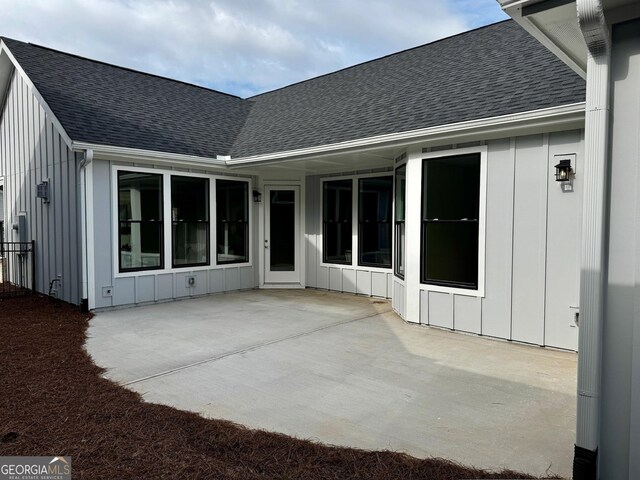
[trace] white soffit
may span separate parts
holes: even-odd
[[[581,76],[586,78],[587,49],[579,26],[575,2],[571,1],[555,0],[532,1],[528,0],[518,1],[500,0],[501,5],[504,11]]]

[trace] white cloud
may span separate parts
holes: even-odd
[[[0,35],[40,44],[79,55],[191,82],[244,96],[275,88],[404,49],[419,45],[503,18],[494,0],[320,0],[97,0],[0,0]]]

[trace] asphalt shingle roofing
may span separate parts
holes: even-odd
[[[585,82],[517,24],[509,20],[398,53],[243,100],[223,93],[78,57],[25,43],[3,39],[73,140],[210,157],[229,154],[234,158],[285,151],[539,109],[585,101]]]
[[[3,38],[9,49],[46,101],[72,140],[105,145],[119,146],[213,158],[218,154],[227,156],[252,104],[240,98],[181,82],[114,66],[14,40]]]

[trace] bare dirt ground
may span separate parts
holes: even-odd
[[[185,478],[229,479],[439,479],[534,478],[511,471],[491,472],[467,468],[443,459],[417,459],[400,453],[332,447],[268,432],[251,430],[227,421],[205,419],[195,414],[144,402],[139,395],[101,377],[102,370],[94,364],[83,348],[90,315],[80,313],[76,307],[53,301],[47,297],[34,295],[20,298],[0,299],[0,456],[23,455],[72,455],[73,477],[90,479]]]

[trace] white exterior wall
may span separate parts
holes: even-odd
[[[99,160],[94,160],[88,165],[87,208],[91,217],[88,222],[89,280],[89,309],[140,304],[253,288],[257,285],[255,271],[255,217],[255,205],[251,198],[251,185],[254,179],[246,176],[225,176],[224,172],[197,170],[174,167],[157,166]],[[171,268],[169,263],[164,270],[150,270],[120,275],[117,271],[117,244],[114,244],[114,230],[117,219],[112,193],[115,180],[112,167],[116,165],[124,169],[137,167],[152,168],[159,173],[172,173],[178,175],[185,172],[206,175],[224,176],[230,179],[250,179],[249,197],[250,221],[250,233],[253,237],[249,264],[215,266],[215,251],[211,250],[211,265],[186,268]],[[215,234],[215,208],[210,214],[210,228],[212,239]],[[196,276],[196,283],[194,287],[187,287],[186,276]],[[171,220],[165,218],[164,229],[171,228]],[[211,205],[215,205],[215,200],[211,199]],[[104,291],[111,289],[111,293]]]
[[[307,231],[306,285],[310,287],[391,298],[394,310],[407,321],[528,343],[577,350],[577,327],[574,320],[579,302],[579,238],[581,226],[581,165],[583,142],[583,130],[575,130],[478,142],[478,149],[486,149],[486,208],[484,258],[484,285],[479,292],[442,291],[443,287],[433,288],[419,283],[420,241],[421,175],[422,161],[427,155],[449,154],[454,147],[417,147],[409,151],[407,183],[407,268],[405,280],[394,277],[392,270],[370,269],[354,266],[322,266],[321,203],[321,179],[332,175],[310,176],[306,179]],[[564,192],[554,176],[559,154],[574,154],[573,168],[576,172],[572,192]]]
[[[80,301],[80,261],[77,201],[77,163],[74,155],[51,115],[43,108],[31,87],[18,72],[14,70],[4,106],[0,116],[0,177],[4,177],[5,241],[18,241],[17,233],[10,228],[20,212],[26,212],[28,228],[26,239],[35,241],[36,290],[48,294],[50,281],[59,277],[61,281],[57,297],[77,305]],[[49,181],[50,203],[45,203],[36,197],[37,185],[45,179]]]
[[[613,26],[611,80],[610,177],[610,204],[608,245],[608,266],[602,341],[601,430],[599,444],[599,479],[640,479],[640,374],[640,88],[640,20]]]
[[[528,343],[577,350],[577,327],[574,321],[579,301],[579,248],[581,192],[580,167],[583,131],[571,131],[487,141],[487,156],[484,295],[432,291],[427,285],[420,285],[420,323],[434,326]],[[572,192],[563,192],[554,177],[558,154],[575,154],[574,168],[577,172]],[[422,162],[419,154],[412,162]]]

